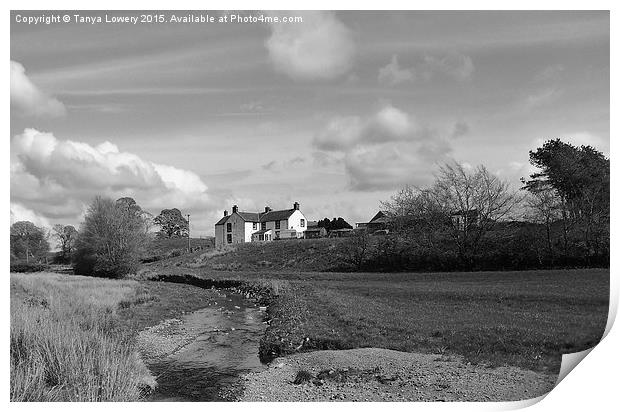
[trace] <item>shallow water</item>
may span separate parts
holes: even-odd
[[[149,369],[157,378],[157,389],[149,396],[148,401],[219,401],[233,399],[241,387],[241,375],[248,372],[262,370],[266,368],[260,361],[258,356],[260,339],[264,332],[264,313],[255,305],[238,294],[223,294],[207,307],[184,316],[183,320],[186,328],[191,329],[194,335],[198,335],[194,341],[171,355],[149,364]]]

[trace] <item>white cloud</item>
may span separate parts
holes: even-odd
[[[47,116],[54,117],[63,116],[66,112],[65,106],[58,100],[44,93],[35,85],[31,81],[26,75],[24,66],[18,62],[10,61],[10,95],[11,107],[17,111],[20,115],[27,116]]]
[[[86,143],[59,139],[52,134],[26,128],[23,133],[14,137],[11,146],[11,201],[46,219],[60,221],[64,223],[76,223],[84,208],[97,194],[116,198],[126,196],[132,197],[144,208],[155,213],[166,207],[175,207],[183,209],[200,209],[205,212],[214,206],[205,183],[195,173],[168,165],[157,164],[143,159],[134,154],[120,151],[116,145],[107,142],[94,146]]]
[[[312,145],[320,151],[313,153],[314,159],[321,159],[329,155],[325,152],[334,152],[340,154],[348,181],[349,189],[357,191],[369,191],[393,189],[406,184],[422,184],[428,182],[437,163],[446,160],[452,149],[448,139],[435,130],[418,126],[411,115],[391,105],[385,105],[372,115],[365,118],[359,116],[337,117],[331,120],[324,129],[316,135]]]
[[[355,46],[351,32],[332,12],[313,11],[304,13],[296,12],[292,14],[303,16],[303,23],[271,23],[271,35],[265,43],[274,67],[277,71],[285,74],[295,79],[309,80],[316,79],[331,79],[346,74],[351,68],[355,52]]]
[[[396,189],[406,184],[421,185],[427,184],[432,180],[433,172],[439,162],[448,160],[447,154],[452,150],[441,138],[436,141],[422,142],[400,142],[370,147],[357,147],[346,153],[344,160],[349,189],[357,191],[370,191]]]
[[[523,105],[525,109],[533,109],[542,106],[551,102],[555,100],[559,96],[560,92],[554,88],[544,88],[544,89],[537,91],[526,96],[523,101]]]
[[[561,76],[564,71],[565,71],[565,67],[561,64],[555,64],[547,66],[537,73],[534,77],[534,81],[545,81],[554,80]]]
[[[401,68],[399,64],[397,55],[393,55],[391,61],[384,67],[380,68],[378,78],[378,82],[392,86],[397,85],[401,83],[414,81],[415,77],[415,72],[411,69]]]
[[[331,119],[325,128],[316,135],[313,141],[313,145],[320,150],[333,151],[340,151],[361,144],[378,144],[393,141],[416,139],[418,132],[414,120],[405,112],[391,105],[385,105],[373,115],[363,119],[359,116],[337,117]]]
[[[12,224],[19,221],[29,221],[36,225],[40,227],[51,228],[49,220],[42,216],[18,203],[10,202],[10,223]]]
[[[471,79],[475,69],[472,59],[468,56],[456,53],[458,54],[449,54],[439,57],[428,55],[424,57],[424,67],[427,77],[431,77],[438,72],[460,81],[465,81]]]

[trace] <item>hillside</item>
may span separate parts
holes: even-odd
[[[203,250],[153,263],[153,265],[167,267],[171,266],[193,268],[201,268],[226,271],[249,270],[284,270],[307,271],[330,271],[346,269],[343,258],[346,254],[346,248],[351,239],[341,238],[324,239],[304,239],[268,242],[269,243],[249,243],[241,244],[222,249],[213,249]]]
[[[142,260],[144,263],[157,261],[171,258],[187,254],[187,249],[188,245],[187,238],[178,238],[166,239],[156,238],[150,242],[142,256]],[[209,249],[214,247],[214,237],[209,237],[205,238],[190,238],[191,249],[204,253],[204,250]]]

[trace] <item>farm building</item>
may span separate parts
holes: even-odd
[[[237,205],[232,206],[232,212],[229,216],[228,210],[224,211],[224,215],[215,225],[215,243],[216,247],[237,243],[270,241],[280,239],[302,238],[307,228],[306,219],[302,212],[299,209],[299,203],[295,202],[292,209],[280,210],[273,210],[269,207],[265,207],[264,212],[247,212],[239,211]]]
[[[326,237],[327,235],[327,228],[318,226],[318,222],[316,221],[311,221],[307,222],[307,228],[303,236],[307,239],[319,238]]]
[[[368,222],[356,223],[356,229],[365,229],[367,232],[372,233],[382,230],[387,230],[388,228],[389,218],[386,211],[380,211]]]

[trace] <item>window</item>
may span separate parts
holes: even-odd
[[[300,219],[300,227],[305,227],[305,219]]]
[[[232,234],[227,234],[227,243],[232,243]]]
[[[261,225],[261,230],[266,230],[266,222],[262,222]]]
[[[232,223],[227,223],[227,232],[232,232]]]
[[[253,222],[253,230],[256,230],[257,228],[257,223],[255,222]]]
[[[276,221],[275,224],[275,229],[280,229],[280,221]]]

